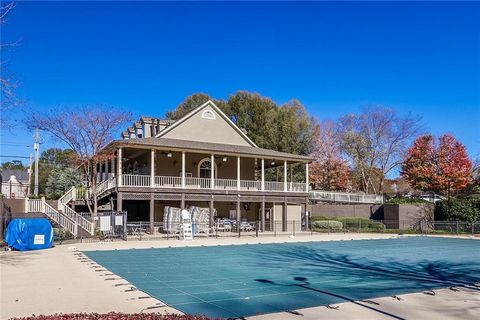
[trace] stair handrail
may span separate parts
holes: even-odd
[[[62,205],[65,205],[69,203],[70,201],[75,200],[76,192],[76,187],[74,186],[72,186],[63,196],[58,199],[58,210],[62,210]]]
[[[63,214],[54,208],[45,201],[43,199],[44,213],[48,216],[52,218],[52,219],[68,230],[72,233],[74,237],[77,237],[78,231],[77,222],[72,219],[65,214]]]
[[[63,206],[63,211],[67,216],[75,221],[81,227],[92,235],[93,235],[94,232],[93,227],[93,223],[89,220],[79,214],[74,210],[67,205],[65,203]]]
[[[53,207],[45,201],[45,198],[37,199],[32,199],[26,198],[26,202],[27,206],[26,211],[29,212],[38,212],[43,213],[55,222],[72,233],[75,238],[77,235],[78,229],[76,221],[72,219],[67,215],[58,211]]]
[[[97,197],[98,197],[103,194],[103,193],[115,188],[116,184],[116,178],[117,177],[113,176],[102,182],[96,186],[96,193]]]
[[[75,210],[68,206],[68,203],[73,200],[76,200],[77,196],[77,188],[73,185],[63,196],[59,198],[57,205],[59,211],[60,211],[93,236],[94,230],[93,223],[84,217],[78,214]]]

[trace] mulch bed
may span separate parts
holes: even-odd
[[[128,314],[112,312],[107,314],[89,313],[63,314],[58,314],[46,316],[42,315],[37,316],[33,315],[28,317],[17,318],[13,318],[9,320],[210,320],[212,319],[204,316],[183,315],[152,313],[146,313]]]

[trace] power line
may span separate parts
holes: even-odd
[[[30,157],[26,156],[22,156],[6,155],[0,155],[0,157],[5,158],[19,158],[26,159],[30,159]]]
[[[0,145],[8,146],[12,146],[27,147],[33,147],[30,145],[19,144],[13,143],[0,143]]]

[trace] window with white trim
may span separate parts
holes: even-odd
[[[205,110],[204,112],[203,110],[201,117],[205,119],[217,120],[216,119],[216,117],[214,112],[210,110]]]

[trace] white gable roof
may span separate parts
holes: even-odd
[[[257,148],[256,144],[236,125],[210,100],[193,110],[170,126],[158,133],[155,137],[160,137],[207,142],[216,143],[221,143],[225,144],[224,137],[219,133],[216,138],[211,134],[215,129],[221,125],[223,125],[225,131],[223,133],[229,130],[228,134],[232,134],[233,139],[227,144],[233,144],[246,145]],[[194,116],[197,116],[202,110],[201,119],[205,120],[205,123],[201,125],[200,130],[195,131],[195,126],[199,124],[194,122]],[[188,132],[185,127],[189,122],[192,127],[192,134],[185,138],[185,132]],[[174,130],[181,131],[185,131],[183,138],[175,137]],[[207,130],[203,125],[211,126],[211,131]],[[225,123],[219,123],[215,121],[221,121]]]

